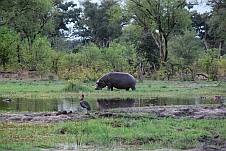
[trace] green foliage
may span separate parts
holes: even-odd
[[[177,64],[180,64],[180,60],[177,58],[182,58],[184,59],[184,63],[183,64],[187,66],[191,66],[194,61],[197,61],[199,55],[201,51],[201,39],[196,37],[196,33],[193,31],[186,30],[183,34],[177,35],[176,35],[170,40],[169,45],[170,60]]]
[[[185,8],[186,3],[179,1],[175,0],[171,1],[167,0],[168,1],[156,1],[152,0],[152,1],[145,0],[139,1],[141,0],[135,0],[131,1],[127,1],[126,5],[126,9],[134,20],[139,26],[143,28],[144,32],[146,32],[150,31],[155,41],[158,46],[160,55],[160,59],[164,62],[166,62],[168,58],[168,42],[171,37],[172,34],[180,32],[182,29],[186,29],[188,27],[191,22],[190,17],[188,12]]]
[[[31,56],[35,56],[34,60],[35,70],[39,75],[43,75],[48,72],[49,72],[52,66],[52,57],[54,52],[51,48],[49,42],[48,43],[47,38],[38,38],[35,42],[32,49],[33,49],[33,53],[35,53],[36,54]]]
[[[152,75],[152,79],[155,80],[162,80],[167,79],[167,76],[165,68],[162,66],[161,66],[159,70],[156,72],[154,72],[156,73]]]
[[[132,48],[126,47],[122,45],[118,44],[114,42],[113,42],[107,50],[106,47],[103,51],[104,55],[104,59],[109,62],[110,68],[111,69],[114,71],[118,71],[131,72],[133,69],[135,62],[135,50]]]
[[[107,67],[106,68],[105,62],[102,58],[101,51],[102,50],[97,47],[93,46],[86,46],[88,47],[83,47],[83,49],[82,50],[75,54],[74,53],[66,54],[61,58],[60,57],[59,66],[59,77],[65,79],[79,79],[82,81],[86,81],[95,80],[101,76],[100,74],[102,74]]]
[[[143,29],[139,26],[133,24],[129,24],[131,25],[126,26],[123,28],[123,32],[119,39],[120,40],[119,43],[126,46],[130,46],[131,45],[136,46],[137,42],[139,42],[140,38],[141,34],[142,36]]]
[[[60,148],[59,144],[67,145],[69,147],[75,144],[82,148],[83,145],[87,144],[96,149],[108,147],[111,148],[120,145],[119,148],[123,146],[134,145],[132,147],[152,149],[166,148],[175,149],[187,149],[199,147],[204,143],[199,141],[199,138],[212,138],[217,135],[221,140],[225,140],[225,119],[211,119],[199,120],[188,118],[178,119],[168,118],[158,119],[154,118],[152,119],[145,117],[133,118],[126,117],[120,118],[113,118],[93,119],[82,121],[71,122],[69,121],[51,125],[51,124],[46,125],[10,124],[3,123],[0,125],[1,131],[0,131],[2,138],[0,141],[0,149],[13,149],[17,147],[20,149],[27,149],[31,150],[31,146],[34,146],[43,148]]]
[[[38,37],[40,38],[36,38],[31,48],[29,47],[27,43],[26,43],[22,46],[21,47],[22,58],[21,59],[23,63],[22,67],[34,71],[36,71],[37,74],[42,76],[43,75],[49,72],[51,72],[50,71],[52,67],[52,62],[54,55],[54,51],[52,50],[48,41],[47,38],[43,37]]]
[[[76,6],[78,5],[73,2],[74,1],[66,1],[66,2],[63,0],[53,0],[53,2],[54,10],[53,15],[55,26],[54,28],[55,30],[53,35],[51,35],[52,44],[53,44],[55,48],[59,50],[58,46],[59,47],[63,47],[59,45],[59,42],[64,44],[64,42],[60,40],[66,40],[62,38],[64,37],[62,36],[71,36],[72,32],[70,28],[66,25],[74,22],[76,27],[78,25],[76,24],[79,19],[81,19],[80,16],[82,9],[82,8]],[[68,31],[66,32],[61,32],[63,31]],[[66,45],[65,47],[67,47]]]
[[[79,79],[84,82],[93,81],[97,80],[97,79],[108,72],[113,71],[117,71],[132,72],[133,69],[131,65],[135,59],[135,55],[134,49],[128,49],[120,44],[112,43],[112,45],[108,48],[99,48],[93,45],[82,47],[79,52],[75,54],[74,53],[64,54],[62,58],[60,58],[59,63],[58,72],[59,77],[65,79]]]
[[[67,92],[77,92],[81,90],[82,90],[81,82],[78,80],[68,80],[65,86],[64,91]]]
[[[6,6],[7,9],[3,8],[1,8],[7,12],[2,15],[4,25],[12,29],[18,33],[20,33],[21,39],[22,42],[27,41],[29,45],[30,49],[31,48],[34,41],[38,35],[43,34],[44,34],[47,30],[50,34],[52,29],[51,27],[52,23],[52,15],[51,17],[52,9],[52,1],[50,0],[43,1],[41,0],[20,0],[16,1],[10,2],[9,1],[5,3],[7,7]]]
[[[146,33],[142,35],[142,36],[138,41],[136,45],[136,47],[137,55],[141,57],[141,58],[145,58],[150,65],[152,70],[154,70],[159,69],[160,65],[159,52],[158,47],[155,42],[155,41],[152,36],[151,33]]]
[[[10,53],[11,64],[7,67],[9,71],[14,71],[22,69],[31,70],[36,70],[37,74],[42,75],[49,71],[51,64],[50,59],[51,61],[50,57],[53,51],[51,50],[50,45],[47,38],[40,36],[45,35],[52,32],[52,10],[52,0],[47,0],[44,2],[40,0],[29,0],[7,1],[3,0],[3,5],[0,6],[1,8],[0,14],[1,16],[1,20],[0,24],[9,29],[12,38],[8,37],[8,38],[4,40],[5,42],[9,41],[10,45],[12,48]],[[9,57],[4,53],[5,57],[0,57],[3,59]]]
[[[221,57],[219,63],[218,61],[219,66],[218,73],[219,71],[219,76],[226,76],[226,59],[223,55],[223,57]]]
[[[208,49],[209,50],[206,50],[204,54],[201,56],[200,56],[199,60],[201,64],[201,69],[202,71],[207,73],[208,75],[209,73],[209,79],[213,80],[217,80],[218,70],[219,66],[218,66],[217,49],[212,50]]]
[[[41,151],[38,149],[33,147],[26,144],[18,143],[14,143],[16,144],[8,145],[0,145],[0,150],[2,151],[9,150],[24,151],[24,150],[29,151]]]
[[[18,37],[19,39],[18,34],[17,34],[9,29],[5,27],[1,27],[3,28],[0,28],[0,70],[15,70],[19,68],[20,68],[17,63],[17,55],[15,50],[16,50],[17,43]]]
[[[220,43],[225,41],[226,39],[226,32],[224,32],[224,31],[226,24],[226,11],[225,13],[226,1],[224,0],[220,1],[216,1],[210,2],[210,6],[211,4],[213,8],[213,11],[207,22],[207,23],[209,26],[208,34],[214,39],[212,39],[214,42],[212,48],[214,48],[219,47]]]
[[[186,7],[186,2],[177,0],[169,1],[139,0],[127,1],[121,5],[119,1],[113,0],[106,0],[99,3],[94,3],[88,0],[81,3],[82,8],[71,2],[65,2],[62,0],[19,0],[15,1],[1,0],[0,11],[0,70],[10,71],[15,72],[19,70],[32,70],[38,75],[42,76],[55,74],[62,79],[78,79],[83,82],[94,81],[106,73],[112,71],[123,71],[138,75],[135,71],[139,70],[139,78],[148,71],[150,76],[150,71],[156,71],[160,69],[153,77],[156,79],[164,79],[169,75],[171,71],[177,72],[183,75],[182,79],[190,79],[184,76],[184,73],[192,74],[192,66],[200,54],[199,64],[195,70],[210,73],[210,78],[216,80],[218,75],[225,75],[225,61],[223,56],[225,48],[224,44],[225,38],[225,34],[224,30],[225,24],[225,16],[224,8],[225,4],[220,2],[209,2],[213,8],[213,12],[200,15],[196,13],[191,14]],[[216,58],[208,57],[208,52],[201,55],[200,48],[200,38],[204,41],[206,47],[208,46],[218,48],[218,61]],[[81,41],[70,41],[61,35],[69,38],[72,36],[80,36],[87,46],[83,46]],[[192,19],[193,23],[192,25],[198,33],[187,31]],[[159,60],[166,64],[165,72],[160,66],[161,62]],[[66,24],[74,23],[74,27],[67,27]],[[144,68],[136,69],[141,63]],[[176,67],[172,70],[171,65]],[[123,27],[126,23],[129,26]],[[95,45],[91,44],[91,40]],[[200,36],[195,38],[196,35]]]
[[[112,11],[112,8],[115,7],[119,6],[116,0],[109,0],[101,1],[100,5],[97,3],[92,3],[92,2],[88,0],[81,3],[84,8],[84,16],[79,22],[80,27],[78,28],[79,30],[78,34],[83,37],[86,38],[86,37],[90,37],[92,42],[101,47],[109,47],[110,43],[116,38],[120,36],[122,32],[122,28],[121,23],[120,21],[114,22],[110,20],[110,13],[108,12]]]

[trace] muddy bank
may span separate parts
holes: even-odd
[[[17,122],[25,123],[30,122],[28,123],[36,124],[53,123],[58,123],[68,121],[72,121],[82,119],[90,118],[90,115],[81,114],[75,113],[70,112],[72,111],[61,111],[59,112],[49,112],[31,113],[27,113],[23,114],[23,113],[10,114],[6,113],[7,114],[1,114],[0,117],[0,121],[5,122],[14,122],[19,121]]]
[[[198,120],[212,118],[222,119],[226,118],[226,105],[219,105],[217,106],[175,106],[153,107],[131,108],[127,108],[113,109],[106,111],[92,111],[89,116],[84,114],[68,111],[52,112],[30,113],[22,113],[12,114],[6,113],[0,114],[0,122],[12,123],[17,122],[21,124],[43,124],[56,123],[68,121],[73,121],[87,119],[102,117],[107,117],[105,118],[111,117],[116,118],[121,117],[138,118],[142,118],[142,116],[153,118],[158,118],[158,119],[170,117],[177,119],[180,119],[184,117],[188,117],[198,119]],[[186,150],[188,151],[210,151],[215,150],[222,151],[226,151],[226,146],[225,139],[221,139],[219,135],[212,135],[214,136],[207,137],[205,136],[197,138],[197,140],[204,143],[204,145],[197,148],[191,149]],[[44,151],[49,151],[52,149],[47,149]],[[167,148],[163,150],[168,150]],[[154,150],[159,151],[161,150]]]
[[[0,121],[11,122],[15,121],[26,122],[31,122],[35,124],[50,123],[57,123],[61,122],[79,120],[83,119],[87,119],[97,117],[122,117],[128,115],[132,118],[142,117],[145,113],[145,117],[151,116],[149,117],[161,118],[172,117],[176,119],[179,119],[184,117],[188,117],[197,119],[220,118],[226,118],[226,106],[222,104],[223,105],[213,106],[175,106],[153,107],[131,108],[126,108],[114,109],[102,112],[103,111],[94,111],[89,114],[91,115],[85,115],[85,114],[68,111],[50,112],[32,113],[28,113],[22,114],[24,113],[11,114],[7,113],[3,114],[0,114]]]
[[[128,113],[132,116],[130,117],[137,116],[142,116],[142,114],[144,114],[152,116],[154,115],[158,117],[156,118],[161,118],[172,117],[176,119],[179,119],[184,117],[188,117],[198,119],[218,118],[226,118],[226,106],[222,104],[223,105],[213,106],[173,106],[155,107],[135,108],[125,108],[114,110],[109,111],[105,113],[99,114],[102,116],[118,116],[119,113]]]

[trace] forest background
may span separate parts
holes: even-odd
[[[224,44],[226,37],[226,0],[213,0],[206,3],[211,9],[207,12],[201,14],[191,8],[199,4],[197,1],[175,0],[102,0],[99,4],[88,0],[81,1],[78,5],[72,1],[56,0],[0,0],[0,70],[1,74],[12,73],[19,75],[27,71],[41,77],[65,79],[77,79],[83,82],[95,81],[107,72],[116,71],[121,71],[130,73],[141,81],[145,78],[158,79],[165,79],[194,80],[197,76],[211,80],[218,80],[226,76],[226,48]],[[69,27],[68,24],[73,24],[73,27]]]

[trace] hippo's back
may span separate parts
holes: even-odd
[[[110,85],[116,88],[121,89],[127,89],[132,88],[130,89],[135,90],[136,80],[132,75],[124,72],[111,72],[106,76],[108,76],[107,85]]]
[[[109,74],[108,72],[108,77],[118,78],[122,79],[125,78],[129,78],[131,80],[135,80],[135,78],[130,74],[123,72],[110,72]]]

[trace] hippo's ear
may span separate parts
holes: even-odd
[[[96,84],[101,84],[105,82],[101,80],[98,80]]]

